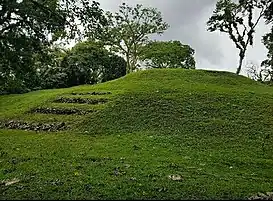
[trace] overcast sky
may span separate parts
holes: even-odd
[[[155,39],[162,40],[179,40],[184,44],[188,44],[195,50],[196,68],[201,69],[221,70],[235,72],[238,65],[238,51],[233,43],[225,33],[215,32],[212,33],[207,31],[206,23],[215,7],[217,0],[96,0],[101,3],[101,8],[115,13],[118,9],[119,6],[123,1],[132,6],[136,5],[137,3],[142,4],[146,7],[153,7],[161,11],[163,18],[171,27],[162,35]],[[254,47],[249,47],[244,64],[251,61],[258,64],[266,58],[266,50],[261,41],[262,35],[270,29],[262,22],[256,31],[254,41]],[[245,74],[242,70],[241,74]]]

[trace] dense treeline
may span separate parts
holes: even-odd
[[[183,44],[179,41],[151,41],[150,36],[154,34],[161,34],[169,28],[168,24],[164,21],[160,12],[154,8],[147,8],[139,4],[134,7],[127,6],[124,2],[117,13],[104,12],[98,2],[86,0],[0,0],[0,93],[24,93],[32,90],[68,87],[84,84],[94,84],[115,79],[142,68],[176,68],[195,69],[194,50],[188,45]],[[209,31],[219,31],[227,33],[240,51],[240,62],[237,73],[241,71],[242,64],[248,45],[253,45],[253,37],[256,28],[261,18],[266,19],[266,24],[272,24],[272,2],[264,0],[241,0],[237,3],[227,0],[219,0],[216,5],[216,9],[208,22]],[[265,34],[262,41],[268,50],[268,57],[261,65],[260,71],[248,71],[261,76],[258,81],[273,81],[273,75],[272,60],[273,28],[271,32]],[[253,13],[255,9],[261,10],[259,18],[254,20]],[[71,48],[67,48],[67,44],[76,44]],[[240,30],[240,26],[245,27]]]
[[[1,0],[0,13],[0,93],[24,93],[32,90],[68,87],[84,84],[93,84],[107,81],[121,77],[128,73],[135,71],[139,68],[139,63],[145,56],[142,50],[144,46],[150,43],[149,35],[153,34],[162,34],[169,26],[162,18],[161,14],[156,8],[146,8],[139,4],[134,7],[122,4],[118,13],[103,12],[98,2],[86,0],[67,0],[63,1],[55,0]],[[184,56],[176,61],[181,62],[189,57],[194,62],[193,51],[181,50]],[[64,45],[74,43],[74,47],[68,48]],[[173,53],[172,46],[169,52]],[[190,46],[180,46],[187,48]],[[188,51],[190,55],[185,55]],[[178,66],[187,68],[186,66]]]

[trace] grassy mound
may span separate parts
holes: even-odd
[[[116,80],[92,86],[87,85],[63,89],[37,91],[25,94],[0,96],[0,120],[2,124],[0,131],[0,199],[245,199],[259,192],[273,192],[273,88],[232,73],[199,70],[163,69],[137,72]],[[36,125],[37,123],[49,124],[61,122],[68,126],[66,131],[49,132],[9,129],[5,127],[6,122],[21,121]],[[45,113],[29,112],[41,107],[47,109]],[[65,111],[83,111],[78,113],[68,115]],[[61,99],[70,101],[54,102]]]

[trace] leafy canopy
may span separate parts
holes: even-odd
[[[39,77],[40,85],[41,88],[43,89],[62,88],[67,87],[67,74],[63,68],[61,66],[62,61],[69,51],[68,49],[61,48],[58,46],[55,46],[51,47],[46,47],[40,52],[34,55],[35,63],[35,68]]]
[[[268,77],[270,82],[273,82],[273,3],[272,1],[265,13],[264,18],[266,19],[266,23],[271,25],[271,31],[263,36],[262,41],[268,51],[267,55],[267,59],[264,60],[261,64],[261,65],[264,69],[265,73]]]
[[[234,43],[237,49],[239,49],[239,64],[236,73],[239,74],[241,70],[243,60],[245,56],[248,45],[253,45],[253,36],[255,32],[256,27],[260,21],[263,16],[264,16],[270,5],[270,1],[262,0],[240,0],[237,4],[231,0],[218,0],[217,4],[212,16],[210,18],[207,23],[209,32],[213,32],[217,30],[228,34],[230,38]],[[255,19],[254,14],[254,10],[258,9],[258,15]]]
[[[153,41],[143,47],[141,52],[142,52],[141,58],[145,63],[147,67],[156,68],[178,68],[195,69],[194,51],[189,45],[184,45],[179,41]]]
[[[147,42],[152,34],[161,34],[170,26],[165,22],[164,22],[160,12],[154,8],[147,8],[142,5],[138,4],[134,7],[131,7],[123,3],[117,13],[113,13],[107,12],[106,16],[108,23],[101,32],[93,36],[94,37],[104,42],[104,44],[108,45],[112,51],[117,52],[121,54],[125,57],[127,64],[127,74],[135,70],[139,56],[140,47]]]
[[[61,1],[55,0],[1,0],[0,9],[0,75],[1,85],[9,85],[10,82],[18,82],[21,87],[34,88],[38,83],[34,82],[36,75],[34,67],[33,55],[41,51],[45,46],[49,46],[55,41],[62,38],[70,39],[81,38],[85,36],[87,31],[90,32],[94,29],[100,28],[105,21],[98,3],[94,2],[90,3],[89,0],[65,0]],[[85,24],[83,30],[80,30],[79,23]]]
[[[267,59],[264,60],[261,64],[262,68],[263,67],[266,74],[270,81],[273,82],[273,25],[271,28],[271,32],[268,33],[264,36],[263,37],[262,41],[267,49],[268,51],[267,55]]]
[[[92,41],[87,41],[76,44],[67,54],[64,58],[61,64],[61,69],[66,73],[67,77],[67,87],[72,86],[84,84],[93,84],[110,80],[118,78],[126,74],[126,63],[123,58],[120,57],[109,52],[105,49],[101,43],[97,43]]]

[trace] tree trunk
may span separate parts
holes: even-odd
[[[241,50],[243,51],[240,51],[239,57],[240,55],[239,65],[237,69],[236,74],[239,75],[241,71],[242,66],[245,55],[245,50]]]
[[[126,56],[126,74],[129,74],[131,72],[130,61],[130,57],[128,53]]]
[[[131,66],[131,70],[134,71],[136,69],[137,59],[135,55],[133,55]]]

